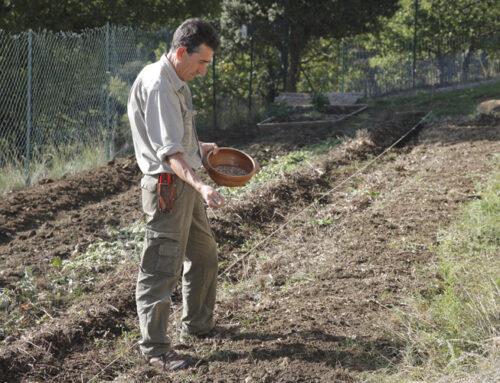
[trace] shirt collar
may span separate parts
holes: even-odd
[[[172,64],[165,54],[163,54],[160,60],[162,64],[163,69],[165,70],[173,85],[176,91],[178,91],[187,84],[184,81],[179,78]]]

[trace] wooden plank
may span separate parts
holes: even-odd
[[[332,126],[343,120],[355,115],[365,110],[369,106],[365,104],[359,104],[360,108],[352,112],[342,116],[341,118],[333,120],[327,120],[305,121],[283,122],[271,122],[275,117],[268,118],[257,124],[257,128],[286,128],[309,127],[319,127]],[[352,108],[352,104],[348,106]]]

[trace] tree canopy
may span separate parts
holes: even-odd
[[[118,0],[111,1],[106,0],[2,0],[0,8],[0,29],[14,33],[29,30],[46,29],[54,31],[79,31],[83,29],[102,26],[108,21],[115,24],[140,27],[148,29],[168,25],[175,25],[186,18],[203,16],[211,18],[218,14],[218,0]]]
[[[230,26],[240,26],[253,20],[257,24],[256,31],[260,43],[265,42],[279,49],[283,41],[283,26],[286,22],[286,33],[290,58],[290,64],[287,74],[287,91],[295,91],[300,74],[300,61],[305,51],[310,43],[322,37],[341,38],[372,31],[380,27],[379,21],[382,15],[388,17],[393,15],[397,8],[398,0],[381,0],[376,2],[368,0],[319,0],[315,1],[301,0],[223,0],[221,21],[225,35],[234,35],[235,29]]]

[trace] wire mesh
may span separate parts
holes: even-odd
[[[415,50],[416,56],[413,55],[413,41],[401,41],[392,45],[390,51],[384,51],[382,48],[354,40],[346,42],[344,55],[345,75],[345,92],[362,92],[367,96],[376,97],[410,89],[420,89],[442,87],[457,84],[496,78],[500,73],[500,62],[499,57],[500,35],[471,44],[463,39],[433,40],[418,42]]]
[[[10,36],[0,31],[0,166],[4,167],[9,163],[14,163],[23,166],[26,146],[26,117],[27,95],[27,70],[28,34],[26,33]]]
[[[104,86],[106,73],[105,66],[104,28],[87,31],[81,34],[43,32],[34,34],[32,54],[32,94],[31,149],[34,160],[40,160],[45,154],[55,150],[77,150],[80,145],[103,145],[106,127],[104,103],[106,95]]]
[[[144,31],[132,28],[116,27],[103,27],[84,31],[80,33],[28,32],[12,36],[0,30],[0,164],[2,168],[9,165],[20,169],[27,168],[26,180],[31,180],[29,164],[43,164],[50,167],[51,160],[56,156],[69,160],[90,147],[107,147],[111,157],[125,152],[131,148],[129,127],[125,117],[128,92],[137,74],[147,63],[155,61],[166,49],[166,31]]]
[[[130,129],[126,113],[128,94],[133,83],[139,72],[145,65],[157,61],[167,49],[167,29],[156,31],[146,31],[134,28],[113,26],[110,32],[110,93],[111,153],[115,156],[127,154],[132,150],[132,141]]]

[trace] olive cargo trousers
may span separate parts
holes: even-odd
[[[145,175],[141,181],[143,211],[147,214],[147,221],[144,246],[141,257],[136,289],[136,301],[142,338],[139,342],[142,354],[149,357],[157,356],[169,351],[171,347],[167,331],[170,309],[170,298],[180,277],[183,264],[182,286],[183,302],[182,329],[189,334],[204,334],[214,327],[213,313],[215,304],[218,260],[216,245],[209,225],[202,198],[190,185],[176,177],[177,186],[175,206],[170,213],[160,213],[156,189],[157,177]]]

